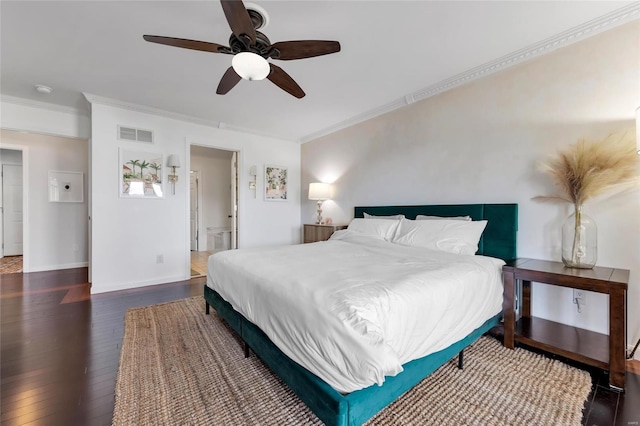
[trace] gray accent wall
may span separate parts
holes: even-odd
[[[394,205],[470,203],[519,203],[518,255],[560,261],[562,222],[571,213],[572,205],[538,202],[532,197],[554,194],[554,185],[538,168],[539,161],[582,138],[600,139],[613,132],[628,130],[635,135],[635,110],[640,104],[640,41],[637,20],[572,45],[405,107],[307,143],[302,146],[301,221],[309,224],[315,217],[315,202],[307,200],[308,183],[318,181],[333,182],[334,198],[323,205],[323,217],[332,217],[334,223],[347,223],[352,218],[354,205]],[[633,308],[640,299],[640,191],[636,190],[588,202],[583,209],[598,223],[598,265],[630,269],[628,339],[630,343],[640,338],[640,312]],[[536,284],[534,288],[533,315],[608,334],[608,304],[606,296],[588,292],[586,305],[580,314],[572,302],[571,290]]]

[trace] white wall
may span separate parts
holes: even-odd
[[[0,104],[0,127],[5,130],[13,130],[17,141],[3,135],[0,145],[23,150],[23,166],[25,191],[24,204],[24,219],[28,222],[24,229],[25,253],[23,268],[26,272],[82,266],[87,265],[87,199],[82,206],[76,204],[75,208],[85,208],[83,213],[74,210],[70,217],[78,219],[70,233],[64,230],[70,225],[65,217],[61,226],[51,222],[58,214],[49,214],[48,204],[42,205],[42,194],[47,195],[46,180],[42,180],[42,170],[46,174],[49,169],[56,170],[52,165],[72,171],[83,171],[86,185],[88,180],[87,167],[87,140],[90,135],[90,121],[87,115],[79,111],[42,102],[35,102],[3,95]],[[66,235],[72,235],[74,240],[71,244],[71,254],[69,248],[57,235],[58,229],[65,231]],[[47,144],[46,141],[59,140],[55,136],[72,139],[57,145]],[[27,198],[26,193],[36,193],[34,206],[31,202],[31,194]],[[36,139],[28,138],[23,132],[29,132]],[[31,144],[33,140],[45,141],[45,143],[37,143]],[[34,222],[31,221],[31,216],[35,216]],[[79,248],[76,252],[74,244]],[[46,138],[54,135],[53,139]]]
[[[73,138],[88,139],[90,135],[90,120],[88,115],[72,109],[41,102],[35,102],[7,96],[2,96],[1,109],[1,127],[8,130],[25,131],[41,134]]]
[[[334,182],[334,200],[323,203],[324,216],[333,218],[335,222],[347,222],[352,218],[354,205],[373,205],[517,202],[519,206],[518,255],[524,257],[560,260],[561,226],[572,206],[535,202],[531,197],[551,194],[554,189],[549,179],[537,171],[536,162],[581,138],[602,138],[609,133],[634,126],[634,111],[640,104],[640,20],[630,23],[504,71],[305,144],[302,148],[302,222],[312,222],[316,203],[306,200],[309,181]],[[585,212],[594,218],[599,228],[598,265],[631,269],[628,297],[628,344],[640,338],[640,218],[640,190],[603,200],[594,200],[585,204]],[[533,315],[608,334],[608,305],[606,296],[589,292],[582,314],[578,314],[569,289],[534,285]]]
[[[198,251],[206,251],[209,244],[207,230],[210,227],[231,229],[231,220],[228,216],[232,213],[231,188],[231,160],[232,152],[208,148],[204,150],[200,147],[191,147],[191,170],[199,171],[199,189],[203,203],[199,206],[200,214]]]
[[[92,117],[91,165],[92,173],[92,292],[96,293],[187,279],[189,275],[189,180],[187,174],[191,167],[189,159],[189,145],[198,145],[240,151],[239,172],[239,247],[247,247],[298,243],[300,239],[300,146],[293,142],[234,132],[97,102],[92,102]],[[169,193],[162,199],[128,199],[119,197],[118,181],[120,176],[118,153],[120,147],[136,150],[152,150],[166,155],[179,154],[182,165],[178,170],[179,179],[174,196]],[[289,166],[290,199],[285,202],[265,202],[260,194],[256,199],[248,186],[249,177],[248,170],[251,165],[258,165],[259,170],[265,162]],[[118,124],[154,131],[155,140],[154,145],[118,140],[116,131]],[[156,263],[157,255],[164,256],[164,263]],[[263,179],[259,179],[258,191],[263,189]]]
[[[88,228],[86,190],[88,158],[87,140],[74,139],[12,131],[2,130],[0,147],[22,150],[24,195],[23,202],[24,209],[23,220],[25,224],[24,241],[24,261],[23,268],[25,272],[62,269],[87,266],[87,234]],[[48,173],[50,171],[70,171],[83,173],[85,188],[83,203],[54,203],[48,201]]]

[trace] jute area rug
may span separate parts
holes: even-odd
[[[129,310],[125,318],[125,330],[116,387],[116,398],[113,425],[321,425],[320,421],[254,354],[245,360],[241,343],[234,332],[211,309],[211,315],[204,315],[205,302],[201,296],[178,301]],[[459,370],[455,359],[450,361],[369,421],[368,425],[580,425],[584,403],[591,389],[590,375],[586,372],[522,349],[508,350],[491,337],[483,337],[465,351],[465,370]]]

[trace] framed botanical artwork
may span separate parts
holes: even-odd
[[[129,198],[164,198],[163,185],[163,154],[154,152],[139,151],[120,148],[119,175],[119,193],[120,197]]]
[[[285,167],[269,165],[265,165],[265,189],[264,196],[266,201],[286,201],[287,199],[288,181],[287,168]]]
[[[51,202],[65,202],[80,203],[84,202],[83,197],[84,193],[83,184],[83,173],[79,172],[49,171],[48,174],[49,200]]]

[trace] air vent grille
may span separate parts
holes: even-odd
[[[153,143],[153,132],[148,130],[137,129],[129,127],[122,126],[118,126],[118,135],[119,139],[135,141],[149,143]]]
[[[145,142],[152,143],[153,141],[153,132],[145,130],[137,130],[137,140],[141,142]]]
[[[120,139],[131,140],[135,141],[136,140],[136,129],[119,126],[119,137]]]

